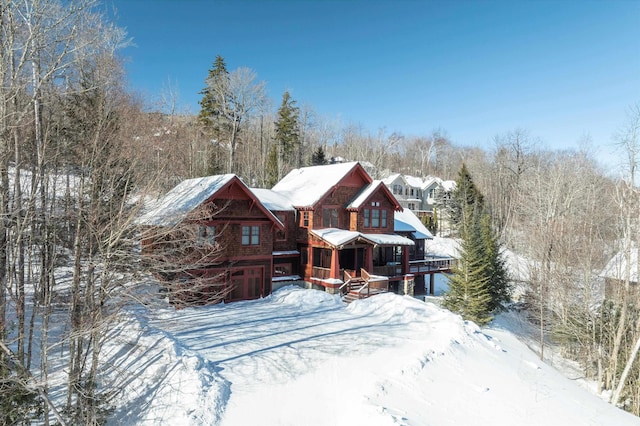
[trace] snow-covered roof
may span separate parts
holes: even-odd
[[[456,186],[457,186],[455,181],[453,180],[445,180],[447,181],[442,181],[441,186],[442,184],[443,189],[448,192],[455,190]]]
[[[358,208],[382,185],[384,185],[382,181],[378,180],[375,180],[366,186],[364,188],[352,201],[346,208]]]
[[[416,215],[410,209],[405,209],[400,212],[396,211],[394,214],[394,232],[412,232],[415,239],[432,239],[433,236]]]
[[[415,188],[422,188],[422,187],[424,183],[422,179],[423,178],[406,175],[404,177],[408,184],[409,185]]]
[[[272,211],[290,211],[295,210],[289,199],[282,194],[269,189],[257,188],[251,188],[251,190],[263,205],[268,209]]]
[[[626,278],[627,265],[630,270],[630,282],[639,282],[638,277],[638,248],[632,248],[629,252],[621,251],[616,254],[608,263],[602,271],[600,276],[607,278],[624,281]]]
[[[323,229],[312,229],[310,232],[335,247],[339,247],[358,241],[363,241],[377,245],[414,245],[415,243],[409,239],[395,234],[366,234],[356,231],[352,231],[335,228],[327,228]]]
[[[149,210],[142,214],[135,222],[142,225],[159,226],[172,226],[183,220],[189,212],[193,210],[213,195],[221,188],[231,181],[236,176],[233,174],[225,174],[191,179],[185,180],[175,187],[164,196],[151,205]],[[238,182],[242,183],[238,178]]]
[[[386,185],[390,185],[396,180],[399,178],[405,181],[406,183],[406,181],[402,175],[398,173],[393,173],[387,177],[382,179],[382,182],[386,184]]]
[[[363,238],[367,240],[372,242],[377,245],[387,245],[408,246],[412,246],[416,244],[413,241],[405,237],[395,234],[362,234]]]
[[[326,165],[306,167],[293,170],[289,173],[272,188],[272,191],[279,193],[290,200],[291,204],[296,207],[309,207],[315,204],[356,166],[359,162],[350,162]]]
[[[430,187],[435,184],[436,185],[442,185],[442,179],[435,177],[429,176],[431,177],[426,178],[422,187],[423,190]]]

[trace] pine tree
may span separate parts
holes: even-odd
[[[481,219],[481,236],[483,244],[485,263],[487,267],[485,274],[488,280],[488,289],[491,297],[490,310],[495,311],[504,309],[504,305],[510,300],[511,289],[506,266],[505,261],[502,255],[501,246],[497,235],[491,225],[491,218],[489,214],[484,214]]]
[[[454,312],[460,313],[464,319],[473,321],[480,325],[488,323],[491,319],[491,296],[488,288],[487,267],[483,254],[484,250],[479,220],[478,216],[471,213],[477,206],[463,206],[463,214],[467,219],[462,230],[463,236],[460,249],[460,256],[449,281],[449,289],[444,298],[443,303],[446,308]]]
[[[274,186],[279,180],[279,173],[278,148],[277,144],[273,144],[269,151],[265,171],[266,169],[266,183],[268,187]]]
[[[218,54],[213,64],[213,68],[209,70],[206,80],[205,88],[200,92],[203,96],[199,102],[201,109],[198,115],[198,120],[202,123],[212,142],[213,143],[208,145],[207,159],[208,157],[207,169],[202,171],[206,174],[216,174],[222,171],[222,158],[221,146],[218,142],[224,140],[229,127],[223,112],[223,106],[219,104],[219,99],[227,96],[224,93],[229,85],[229,74],[226,68],[225,59]],[[222,92],[222,97],[220,93],[216,94],[215,91]]]
[[[509,283],[498,237],[491,226],[491,218],[484,204],[484,198],[473,182],[470,174],[463,164],[458,176],[456,190],[452,193],[451,206],[452,222],[461,240],[461,254],[449,286],[449,291],[445,296],[445,306],[454,311],[462,314],[465,319],[470,319],[482,325],[491,319],[490,313],[501,308],[509,300],[510,292]]]
[[[452,193],[451,198],[447,204],[448,214],[453,226],[457,229],[459,229],[463,220],[464,206],[474,206],[474,210],[481,212],[485,210],[484,198],[480,191],[476,187],[470,174],[464,162],[456,180],[456,187]]]
[[[280,154],[281,158],[284,163],[289,162],[294,158],[296,158],[295,153],[300,147],[299,118],[299,108],[295,106],[296,101],[292,99],[288,91],[284,91],[281,105],[277,113],[278,119],[275,123],[275,141],[280,147]]]
[[[219,103],[214,93],[215,87],[224,87],[228,79],[228,73],[224,59],[218,54],[213,64],[213,68],[209,70],[206,80],[206,87],[200,92],[203,96],[199,102],[201,109],[198,118],[200,122],[215,133],[220,131],[220,127],[219,119],[222,114]]]
[[[322,146],[318,146],[318,147],[314,152],[312,155],[311,162],[312,165],[324,165],[328,163],[324,150]]]

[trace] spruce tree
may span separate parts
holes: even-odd
[[[315,166],[316,165],[324,165],[328,163],[326,157],[324,150],[322,146],[318,146],[318,148],[313,152],[311,160],[311,164]]]
[[[491,225],[491,218],[489,214],[484,214],[481,219],[481,236],[483,244],[485,263],[487,267],[485,274],[488,280],[488,289],[491,297],[490,310],[495,311],[504,309],[506,303],[510,300],[511,288],[505,261],[502,255],[502,248],[497,235]]]
[[[478,215],[472,213],[477,206],[468,206],[463,206],[462,214],[466,220],[461,229],[462,239],[460,249],[460,256],[449,281],[449,290],[444,296],[443,304],[448,309],[462,315],[464,319],[473,321],[480,325],[488,323],[491,319],[491,296],[488,288],[487,267],[483,254],[484,249]]]
[[[205,86],[200,94],[204,95],[199,102],[201,109],[198,115],[198,119],[203,125],[205,130],[213,141],[221,141],[225,139],[229,126],[224,115],[222,106],[219,102],[220,97],[226,97],[215,93],[215,91],[224,92],[229,85],[229,74],[226,68],[225,59],[218,54],[213,64],[213,68],[209,70]],[[212,143],[208,147],[208,168],[202,172],[208,174],[214,174],[222,172],[220,145]]]
[[[445,307],[462,314],[465,319],[470,319],[482,325],[491,319],[490,313],[503,307],[505,302],[509,301],[510,290],[505,266],[498,237],[491,226],[491,218],[484,204],[484,198],[475,185],[465,165],[463,165],[458,176],[456,189],[452,194],[450,215],[452,222],[461,240],[460,256],[449,284],[449,291],[445,296]]]
[[[290,162],[294,158],[298,158],[294,155],[300,147],[299,118],[299,108],[295,106],[296,101],[292,99],[288,91],[284,91],[282,102],[277,114],[278,118],[275,123],[275,142],[279,145],[280,157],[282,164]]]

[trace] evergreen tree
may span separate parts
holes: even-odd
[[[277,144],[273,144],[270,149],[268,155],[266,166],[266,183],[268,187],[273,187],[279,180],[279,174],[278,170],[279,164],[278,157],[278,148]]]
[[[220,121],[219,119],[222,115],[221,107],[218,101],[219,97],[215,95],[214,90],[217,88],[224,88],[228,83],[228,73],[224,59],[218,54],[213,64],[213,68],[209,70],[206,80],[206,87],[200,92],[203,96],[199,103],[201,107],[198,117],[199,121],[203,124],[215,134],[220,131]]]
[[[464,319],[473,321],[480,325],[488,323],[491,319],[491,296],[488,288],[487,267],[483,253],[484,248],[481,236],[478,216],[470,213],[476,206],[463,206],[463,214],[469,219],[463,228],[463,236],[460,249],[460,256],[449,281],[449,291],[445,294],[443,303],[446,308],[454,312],[460,313]]]
[[[275,141],[279,146],[281,166],[298,157],[294,155],[300,147],[299,116],[299,108],[295,106],[296,101],[292,99],[288,91],[284,91],[282,102],[277,114],[278,118],[275,124]]]
[[[451,198],[447,204],[448,214],[453,226],[458,230],[463,222],[464,206],[474,206],[474,212],[483,212],[485,208],[483,196],[475,185],[471,176],[464,162],[456,180],[456,187],[452,193]]]
[[[452,195],[450,212],[453,224],[461,240],[461,253],[449,286],[449,291],[445,297],[445,306],[453,311],[461,313],[465,319],[470,319],[482,325],[491,319],[490,313],[501,308],[509,300],[510,292],[505,264],[501,254],[501,247],[497,236],[491,225],[491,219],[484,204],[484,197],[476,187],[465,165],[463,165],[456,181],[457,186]]]
[[[201,109],[198,115],[198,119],[203,125],[207,134],[211,139],[212,143],[208,145],[208,149],[207,156],[208,160],[206,170],[200,172],[206,174],[216,174],[222,172],[222,149],[219,142],[225,139],[229,126],[226,120],[223,107],[220,103],[220,98],[228,98],[229,76],[224,59],[218,54],[213,64],[213,68],[209,70],[206,80],[205,88],[200,92],[203,96],[199,102]]]
[[[318,146],[318,148],[313,152],[311,160],[311,164],[315,166],[316,165],[323,165],[328,164],[324,150],[322,146]]]
[[[511,289],[506,266],[505,261],[502,255],[501,246],[497,235],[491,225],[491,218],[489,214],[484,214],[481,219],[481,236],[483,244],[484,260],[487,267],[485,274],[488,280],[488,289],[491,297],[490,310],[495,311],[504,309],[504,304],[510,300]]]

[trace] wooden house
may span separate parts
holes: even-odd
[[[229,174],[185,180],[155,203],[153,207],[136,220],[143,230],[142,250],[157,275],[165,281],[172,301],[177,304],[210,303],[222,300],[229,301],[253,299],[270,294],[272,290],[273,250],[276,235],[285,230],[283,223],[261,203],[252,191],[236,175]]]
[[[159,266],[157,275],[165,281],[176,303],[207,303],[222,299],[228,301],[252,299],[268,295],[274,288],[293,282],[334,293],[351,293],[358,297],[390,289],[400,291],[400,283],[416,281],[424,290],[424,276],[449,269],[435,269],[426,265],[424,240],[432,237],[412,211],[404,210],[383,182],[373,180],[360,163],[353,162],[294,169],[271,189],[250,189],[234,174],[186,180],[170,192],[137,221],[144,226],[143,252]]]

